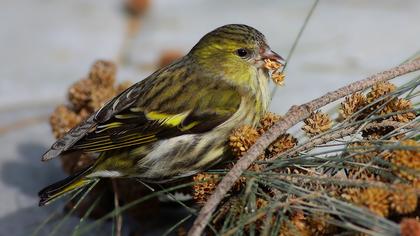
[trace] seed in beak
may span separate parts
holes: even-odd
[[[263,51],[262,56],[261,54],[263,60],[265,60],[267,59],[271,61],[274,61],[283,66],[284,66],[285,62],[285,61],[280,55],[273,51],[269,49],[264,52]]]

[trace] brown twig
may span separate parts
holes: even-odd
[[[383,182],[372,180],[364,180],[353,178],[343,177],[337,176],[339,177],[333,177],[325,175],[310,176],[300,175],[279,175],[277,174],[271,177],[279,180],[289,181],[293,181],[293,177],[297,181],[300,176],[299,183],[301,185],[305,184],[305,180],[307,182],[315,183],[313,182],[320,183],[332,183],[341,186],[365,186],[383,188],[390,190],[395,190],[395,187],[389,184]]]
[[[297,106],[292,106],[282,119],[275,124],[268,131],[262,135],[252,147],[248,151],[233,167],[226,175],[218,185],[216,189],[201,210],[188,234],[190,236],[196,236],[201,235],[204,229],[208,223],[212,214],[220,202],[236,181],[241,175],[256,159],[265,149],[281,135],[285,133],[288,129],[309,116],[314,111],[332,102],[358,91],[363,90],[379,82],[389,80],[394,78],[420,69],[420,58],[419,58],[383,72],[377,74],[360,81],[355,82],[322,96],[307,103]]]

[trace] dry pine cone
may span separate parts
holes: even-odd
[[[311,136],[319,134],[326,131],[331,128],[332,124],[332,122],[328,115],[320,112],[318,111],[319,112],[312,113],[308,118],[304,120],[305,125],[302,128],[307,134]]]

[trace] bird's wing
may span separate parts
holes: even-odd
[[[103,123],[112,118],[114,114],[118,114],[118,113],[131,105],[136,101],[136,97],[139,96],[142,87],[144,87],[140,81],[139,83],[135,84],[111,100],[100,109],[78,125],[70,130],[62,137],[56,140],[49,150],[44,153],[42,157],[42,161],[46,161],[57,157],[63,153],[67,151],[76,143],[80,140],[84,138],[89,133],[96,130],[96,126],[101,123]]]
[[[109,102],[97,112],[81,124],[71,130],[63,137],[57,140],[43,156],[42,160],[49,160],[65,152],[77,150],[92,152],[98,152],[140,145],[184,134],[199,133],[208,131],[229,119],[238,110],[241,100],[241,96],[232,86],[222,80],[203,76],[192,75],[187,71],[176,69],[159,71],[145,80],[134,85]]]

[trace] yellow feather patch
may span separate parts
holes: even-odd
[[[108,124],[97,126],[97,128],[96,132],[99,133],[109,129],[120,127],[120,126],[124,124],[120,122],[113,122]]]
[[[150,120],[155,120],[162,124],[163,125],[171,126],[174,127],[180,125],[185,118],[187,117],[190,112],[191,111],[189,111],[178,114],[167,114],[163,113],[153,112],[146,113],[146,118]]]
[[[183,126],[179,127],[179,130],[184,131],[188,130],[192,128],[201,122],[195,121],[185,126]]]

